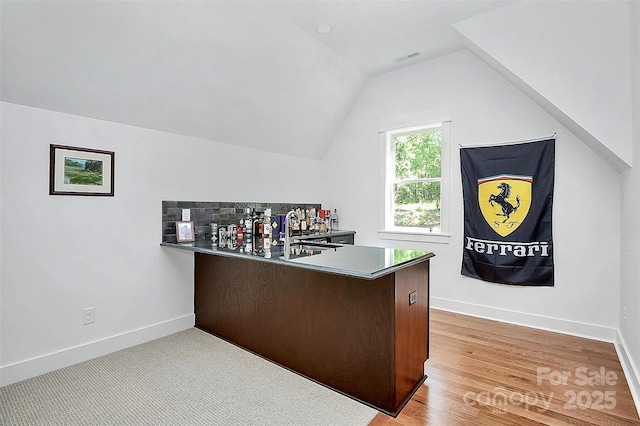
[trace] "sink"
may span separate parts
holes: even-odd
[[[309,251],[320,251],[338,248],[333,246],[328,246],[320,244],[312,244],[302,243],[300,244],[296,244],[292,245],[291,249],[297,249]]]
[[[343,246],[340,244],[335,244],[323,242],[303,241],[298,241],[292,244],[292,247],[307,247],[312,250],[323,249],[335,249]]]
[[[307,257],[320,254],[324,251],[329,250],[335,250],[341,246],[339,245],[323,243],[313,243],[305,241],[297,241],[292,243],[290,249],[289,258],[291,259],[303,257]]]

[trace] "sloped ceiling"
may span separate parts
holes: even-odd
[[[523,91],[617,170],[623,171],[632,165],[632,111],[631,36],[630,1],[601,2],[595,1],[578,1],[536,2],[526,1],[517,3],[453,24],[454,28],[464,36],[467,47]]]
[[[449,24],[505,5],[510,1],[204,1],[112,1],[1,1],[1,97],[3,101],[207,139],[215,141],[309,158],[321,158],[369,76],[406,66],[460,49],[463,42]],[[328,34],[319,34],[314,30],[319,23],[330,24],[334,30]],[[421,54],[411,60],[405,57],[415,51]]]

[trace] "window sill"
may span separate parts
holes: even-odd
[[[450,234],[438,233],[422,233],[402,231],[395,231],[383,230],[378,232],[378,236],[380,239],[418,242],[425,242],[443,244],[448,244],[450,239]]]

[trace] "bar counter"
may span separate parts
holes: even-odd
[[[195,326],[392,416],[396,416],[426,378],[423,366],[428,357],[429,261],[434,253],[419,251],[346,245],[329,247],[305,246],[305,241],[291,249],[289,260],[283,259],[282,244],[249,252],[242,246],[219,248],[207,240],[190,244],[162,243],[163,247],[194,251],[194,298]]]
[[[255,252],[246,252],[242,246],[234,248],[221,248],[207,240],[200,240],[194,243],[178,243],[162,242],[162,246],[212,255],[232,257],[283,264],[291,266],[316,270],[324,272],[373,280],[402,268],[410,266],[433,257],[434,253],[414,250],[331,244],[324,246],[320,244],[306,243],[305,239],[301,239],[299,244],[293,246],[289,261],[283,258],[283,248],[281,244],[271,246],[269,250],[261,249]]]

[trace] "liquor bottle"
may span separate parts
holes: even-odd
[[[260,237],[262,238],[264,235],[264,215],[265,214],[261,213],[259,215],[259,228],[258,232]]]
[[[271,215],[271,209],[269,208],[265,210],[264,214],[263,227],[263,234],[265,239],[269,239],[270,242],[272,237]]]
[[[331,216],[331,230],[334,231],[334,232],[339,230],[339,221],[337,211],[337,209],[334,209],[334,213]]]
[[[319,215],[319,212],[314,210],[314,233],[317,234],[325,230],[321,229],[324,227],[321,224],[321,219]]]
[[[250,208],[246,208],[245,211],[243,220],[244,222],[244,227],[245,239],[247,240],[251,240],[252,236],[252,232],[253,228],[251,212]]]
[[[301,234],[300,226],[299,213],[298,214],[299,209],[298,209],[296,214],[297,215],[291,218],[291,222],[289,223],[290,231],[290,236],[300,236]]]
[[[264,252],[263,256],[266,258],[271,258],[271,233],[272,235],[271,226],[271,209],[267,208],[264,212],[263,225],[263,242]]]
[[[326,232],[329,233],[331,232],[331,219],[330,215],[331,211],[329,210],[323,210],[325,209],[321,210],[323,217],[324,215],[325,226]]]
[[[254,238],[261,238],[263,233],[263,221],[261,216],[256,215],[253,220],[253,234]]]
[[[308,235],[307,224],[307,223],[304,210],[302,210],[302,216],[300,219],[300,225],[301,235]]]
[[[243,222],[241,219],[236,229],[236,233],[238,245],[242,243],[245,236],[244,237],[244,233],[243,229],[244,227]]]

